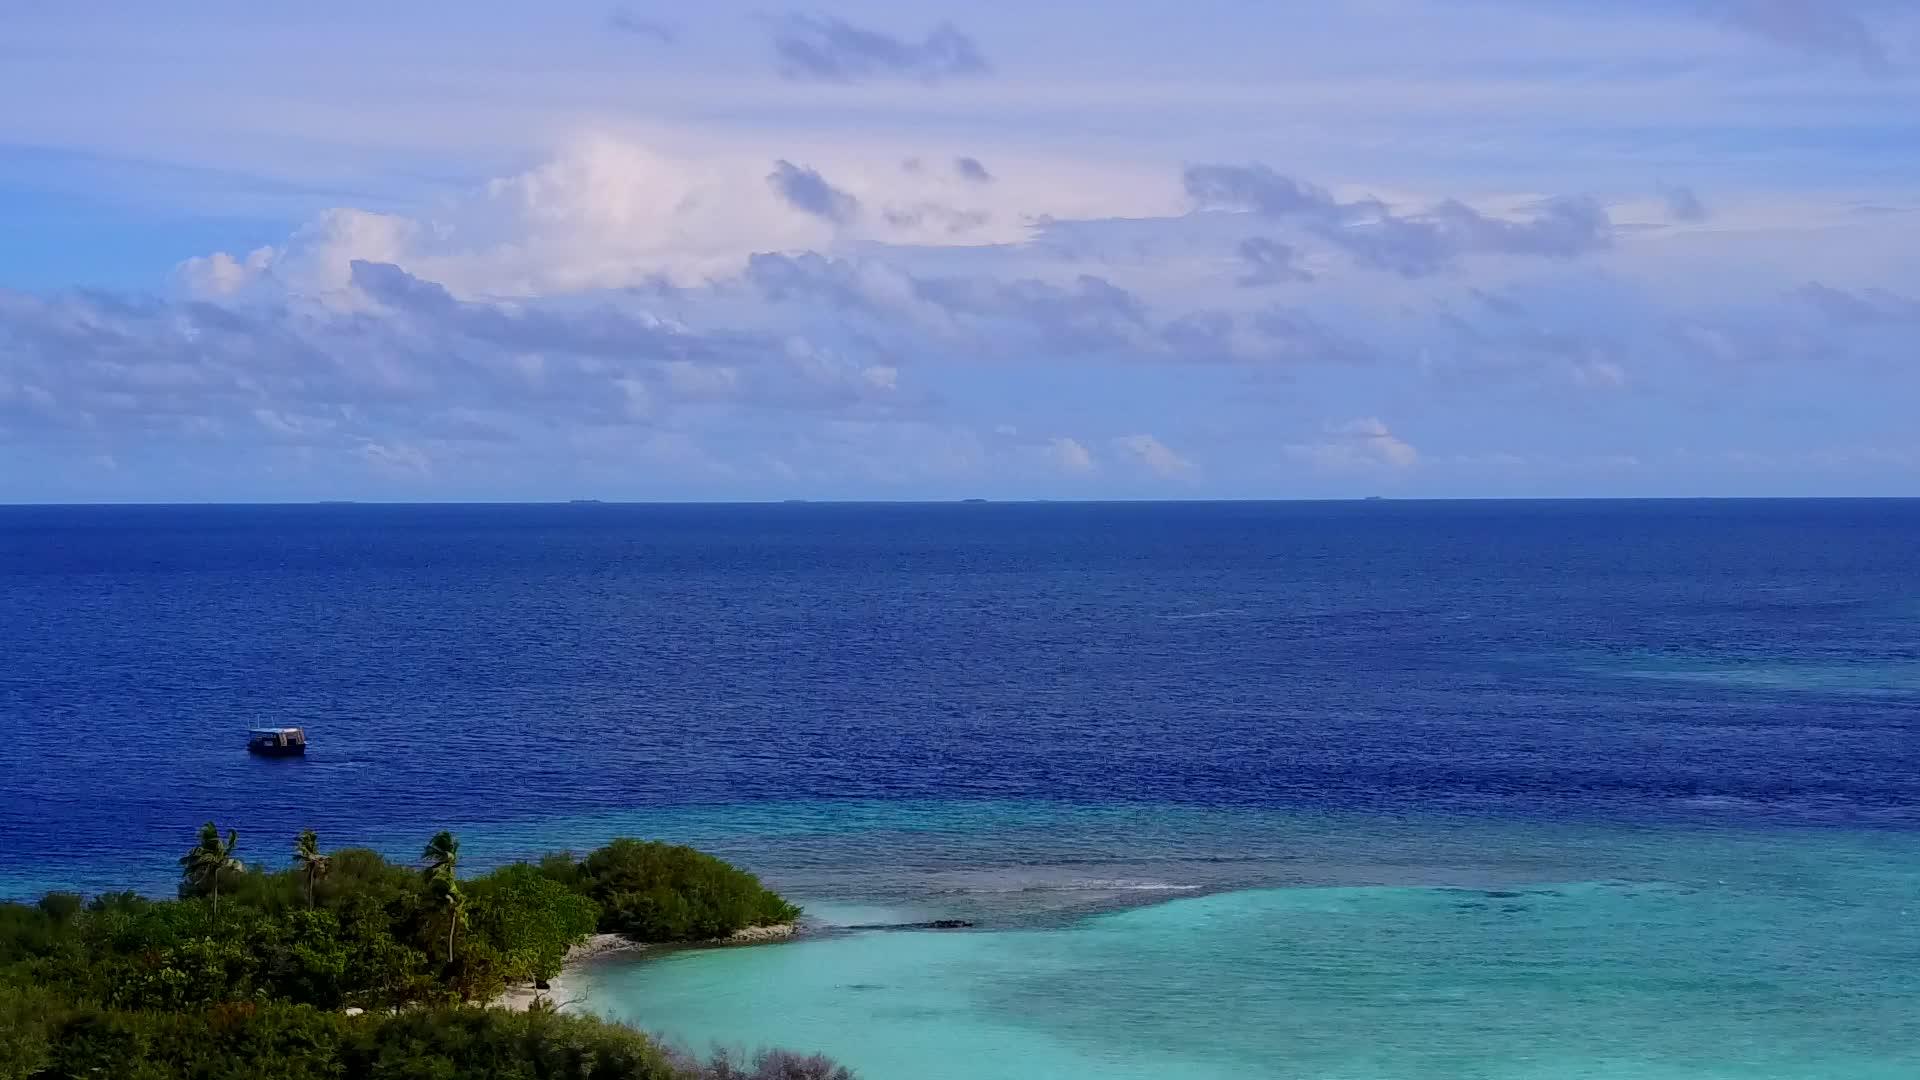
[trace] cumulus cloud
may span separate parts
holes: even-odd
[[[1296,224],[1313,236],[1347,252],[1361,264],[1411,277],[1425,276],[1449,268],[1463,255],[1482,254],[1568,258],[1610,247],[1614,231],[1609,214],[1596,200],[1584,197],[1554,197],[1536,203],[1531,216],[1517,220],[1487,215],[1455,199],[1444,200],[1420,212],[1402,216],[1377,198],[1342,202],[1325,189],[1278,173],[1266,165],[1213,165],[1188,166],[1183,178],[1187,194],[1198,208],[1239,212]]]
[[[1152,435],[1143,433],[1115,438],[1112,443],[1116,451],[1153,475],[1168,479],[1188,477],[1197,471],[1195,464]]]
[[[258,247],[242,259],[224,252],[189,258],[176,267],[173,279],[190,295],[204,299],[239,297],[263,283],[316,295],[343,290],[348,284],[351,262],[356,259],[391,261],[410,251],[421,230],[417,223],[402,217],[347,208],[328,209],[298,229],[282,247]]]
[[[1285,451],[1290,458],[1307,462],[1315,468],[1330,471],[1367,470],[1403,470],[1419,465],[1421,458],[1416,448],[1393,434],[1384,422],[1375,417],[1364,417],[1326,426],[1320,441],[1289,445]]]
[[[770,185],[793,207],[834,224],[849,224],[859,216],[860,204],[854,196],[830,184],[814,169],[796,166],[787,160],[779,160],[767,178]]]
[[[547,439],[555,424],[571,431],[655,424],[693,406],[824,417],[902,417],[924,407],[924,396],[902,384],[898,367],[852,346],[815,342],[798,334],[689,329],[654,314],[659,298],[642,294],[541,302],[470,301],[390,264],[355,261],[348,287],[360,301],[348,308],[287,295],[234,305],[80,293],[46,296],[0,292],[0,429],[90,432],[137,446],[152,439],[278,443],[331,449],[392,473],[422,473],[431,446]]]
[[[1920,43],[1911,0],[1684,0],[1680,2],[1329,5],[1291,35],[1239,33],[1156,67],[1150,88],[1099,49],[1048,68],[1072,20],[1040,20],[1020,46],[1019,85],[960,84],[1001,58],[985,23],[933,29],[938,15],[774,4],[727,36],[728,14],[637,0],[600,0],[536,43],[522,21],[477,17],[461,31],[473,57],[516,55],[511,80],[456,62],[442,74],[477,93],[395,97],[392,82],[338,77],[339,47],[288,54],[276,19],[181,38],[205,62],[173,66],[124,109],[99,93],[86,49],[14,73],[58,108],[14,110],[12,142],[72,150],[19,163],[37,186],[94,196],[142,186],[126,235],[165,240],[133,222],[218,204],[250,221],[310,219],[272,239],[186,259],[165,299],[116,291],[0,293],[0,475],[112,455],[135,491],[183,446],[211,447],[202,460],[312,451],[359,470],[418,451],[445,485],[476,455],[549,454],[545,476],[561,475],[572,447],[617,460],[791,471],[889,449],[1064,480],[1086,450],[1102,492],[1150,491],[1152,471],[1110,436],[1151,430],[1202,459],[1207,493],[1254,494],[1291,443],[1326,461],[1390,461],[1416,431],[1422,484],[1447,462],[1500,447],[1568,460],[1633,441],[1785,445],[1828,423],[1867,443],[1894,445],[1920,392],[1911,331],[1920,321],[1914,189],[1892,152],[1836,155],[1804,132],[1847,129],[1861,145],[1897,147],[1907,80],[1851,78],[1847,65],[1903,66]],[[279,73],[291,98],[267,126],[250,110],[212,109],[206,78],[264,86]],[[141,256],[108,229],[55,262]],[[413,19],[372,47],[414,56],[434,20]],[[41,55],[57,40],[112,44],[35,22],[20,46]],[[1395,418],[1386,436],[1317,423],[1375,411]],[[496,179],[456,191],[444,179],[523,159]],[[1276,140],[1272,115],[1303,107],[1315,120]],[[1075,135],[1048,120],[1093,109],[1107,120]],[[730,78],[739,47],[761,52],[761,78]],[[113,29],[136,41],[167,20],[142,15]],[[1270,4],[1247,16],[1274,31],[1291,18]],[[0,494],[58,494],[32,478]]]
[[[943,22],[918,41],[852,25],[843,19],[828,16],[791,13],[769,18],[780,73],[788,79],[845,83],[888,78],[932,83],[981,75],[989,71],[989,64],[974,40],[951,25]]]
[[[1519,257],[1555,260],[1602,246],[1605,214],[1576,200],[1506,200],[1496,211],[1440,197],[1354,198],[1256,166],[1197,166],[1180,176],[1195,211],[1041,221],[1030,236],[988,244],[878,242],[886,215],[960,211],[941,202],[898,201],[887,181],[946,200],[987,201],[1015,184],[1014,170],[988,188],[962,178],[957,164],[902,174],[897,147],[876,156],[876,172],[836,160],[825,175],[791,161],[741,157],[717,169],[601,141],[411,216],[343,208],[325,212],[277,246],[190,260],[179,268],[180,301],[107,293],[0,294],[0,439],[86,437],[126,462],[156,439],[298,451],[439,485],[479,455],[522,448],[672,464],[708,475],[856,467],[859,454],[914,453],[930,465],[873,472],[888,483],[1001,468],[1051,478],[1093,472],[1115,487],[1177,476],[1208,485],[1280,456],[1324,470],[1406,470],[1467,460],[1423,427],[1423,454],[1374,416],[1331,425],[1304,438],[1276,435],[1258,413],[1282,394],[1360,390],[1402,403],[1451,392],[1602,415],[1624,403],[1657,401],[1800,361],[1905,355],[1904,320],[1920,318],[1910,289],[1867,288],[1869,270],[1848,273],[1848,287],[1800,285],[1792,302],[1704,311],[1622,275],[1635,235],[1606,263],[1527,265]],[[978,434],[962,419],[988,385],[1059,387],[1075,380],[1108,384],[1218,420],[1204,435],[1219,450],[1204,470],[1151,434],[1090,441],[1043,435],[1070,415],[1021,414],[1026,436]],[[1694,261],[1710,266],[1720,230],[1674,230],[1656,237]]]
[[[948,170],[917,176],[902,173],[891,151],[868,162],[842,154],[829,162],[777,160],[768,155],[671,148],[605,135],[575,139],[550,161],[419,206],[405,214],[341,207],[319,213],[283,242],[249,255],[225,252],[190,259],[179,270],[180,287],[204,298],[237,296],[257,285],[313,294],[344,290],[353,259],[398,264],[461,295],[541,295],[601,288],[650,287],[661,281],[690,286],[737,273],[753,252],[819,249],[843,242],[875,241],[898,246],[1014,244],[1027,238],[1030,221],[1088,202],[1084,185],[973,183]],[[1108,191],[1089,205],[1126,207],[1129,195]]]
[[[207,298],[230,296],[240,292],[270,269],[277,254],[271,246],[257,248],[241,259],[224,252],[188,258],[176,268],[175,278],[190,294]]]
[[[1074,439],[1066,437],[1055,437],[1048,443],[1047,454],[1052,464],[1061,471],[1069,473],[1085,473],[1094,471],[1096,466],[1090,451],[1082,444]]]
[[[922,257],[938,247],[969,248],[941,261],[941,278],[1018,276],[1060,284],[1083,276],[1130,288],[1105,268],[1130,264],[1155,274],[1186,259],[1208,258],[1213,273],[1232,274],[1236,265],[1218,258],[1222,248],[1235,253],[1239,271],[1216,284],[1270,284],[1336,274],[1342,267],[1390,268],[1406,276],[1429,276],[1470,252],[1570,255],[1600,243],[1605,213],[1578,202],[1553,201],[1516,221],[1443,200],[1421,215],[1396,214],[1374,200],[1341,202],[1315,187],[1252,167],[1188,174],[1190,191],[1223,213],[1076,218],[1050,214],[1051,194],[1004,181],[970,183],[955,173],[903,175],[891,153],[863,172],[857,162],[835,164],[831,172],[793,160],[687,157],[616,139],[588,138],[546,164],[442,200],[410,216],[340,207],[318,215],[281,244],[243,256],[223,252],[188,260],[178,271],[183,289],[203,298],[240,297],[252,288],[345,297],[353,260],[398,265],[461,296],[535,296],[603,288],[694,286],[737,274],[753,254],[886,244],[890,261],[932,266]],[[1287,192],[1300,193],[1291,205],[1277,199]]]
[[[604,288],[651,287],[663,281],[692,285],[738,270],[752,251],[825,246],[840,230],[878,223],[863,215],[855,227],[828,220],[859,213],[848,192],[789,162],[770,176],[766,157],[677,154],[617,138],[585,138],[544,164],[429,204],[409,216],[344,207],[324,211],[268,252],[239,257],[225,252],[188,261],[179,271],[180,283],[201,297],[237,296],[256,284],[313,296],[346,289],[352,260],[397,264],[460,295],[546,295]],[[795,197],[811,209],[796,211]]]
[[[933,278],[916,281],[918,296],[957,318],[970,321],[990,335],[995,329],[1017,329],[1033,334],[1042,347],[1076,354],[1125,349],[1148,340],[1152,332],[1146,306],[1135,294],[1097,275],[1082,274],[1063,285],[1035,279],[999,280],[988,278]]]
[[[816,310],[823,304],[840,313],[841,324],[870,340],[889,340],[898,351],[923,351],[935,344],[978,357],[1047,357],[1219,364],[1357,364],[1373,358],[1369,346],[1323,325],[1303,312],[1280,308],[1235,311],[1204,309],[1162,315],[1144,296],[1097,275],[1080,274],[1063,281],[977,275],[920,275],[885,262],[802,254],[761,253],[750,258],[744,281],[768,301]]]
[[[765,253],[751,257],[744,279],[770,301],[821,302],[889,324],[903,322],[917,331],[941,333],[971,342],[1037,347],[1076,356],[1152,344],[1156,332],[1144,303],[1135,294],[1095,275],[1080,275],[1063,284],[1036,279],[1003,279],[990,276],[919,276],[887,264],[831,258],[810,252],[796,255]]]

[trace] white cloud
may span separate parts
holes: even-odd
[[[620,139],[589,137],[546,164],[439,203],[413,217],[339,207],[321,214],[266,258],[258,251],[243,263],[222,252],[187,261],[179,275],[201,294],[225,295],[269,271],[287,287],[305,295],[327,295],[347,288],[352,261],[394,263],[463,295],[537,295],[635,285],[663,276],[686,283],[736,270],[748,252],[766,247],[809,246],[830,241],[830,226],[788,206],[765,184],[766,160],[676,156]]]
[[[1066,473],[1085,473],[1095,471],[1096,465],[1091,454],[1085,446],[1076,440],[1068,437],[1055,437],[1048,444],[1047,451],[1049,459],[1056,468]]]
[[[1323,441],[1288,446],[1285,451],[1290,458],[1307,462],[1317,469],[1336,471],[1379,469],[1402,470],[1417,466],[1422,458],[1415,447],[1393,434],[1384,422],[1375,417],[1363,417],[1327,426]]]
[[[1175,476],[1236,494],[1280,456],[1322,470],[1416,471],[1425,484],[1482,437],[1566,461],[1612,438],[1529,447],[1545,423],[1615,424],[1629,407],[1672,417],[1737,378],[1745,414],[1797,405],[1792,379],[1851,361],[1899,398],[1919,282],[1899,272],[1920,216],[1749,220],[1739,200],[1698,229],[1643,222],[1614,234],[1604,206],[1488,195],[1467,206],[1428,192],[1371,201],[1363,188],[1312,186],[1257,167],[1188,174],[1206,211],[1025,221],[994,206],[1001,244],[941,237],[923,244],[879,219],[918,185],[944,185],[994,199],[1021,187],[1021,158],[995,156],[992,184],[964,181],[945,168],[904,169],[892,154],[862,163],[820,156],[821,174],[864,207],[853,239],[790,206],[764,182],[773,155],[677,155],[607,138],[424,212],[326,211],[278,246],[188,260],[178,272],[196,303],[101,292],[0,294],[0,433],[80,432],[132,463],[159,438],[313,453],[448,479],[474,460],[497,461],[522,448],[565,469],[571,433],[625,461],[655,431],[678,431],[746,475],[777,458],[808,476],[860,474],[899,485],[1002,468],[1032,484],[1095,471],[1116,493]],[[1431,456],[1369,415],[1289,438],[1273,421],[1296,390],[1299,400],[1394,401]],[[1157,428],[1176,415],[1208,441],[1206,470],[1148,433],[1086,443],[1047,431]],[[1273,281],[1248,288],[1249,240]],[[819,436],[833,423],[863,425],[860,440]],[[1811,249],[1845,273],[1794,262]],[[1448,415],[1411,413],[1442,394]],[[1009,411],[1026,434],[992,428]]]
[[[1189,476],[1197,470],[1195,464],[1181,455],[1152,435],[1144,433],[1115,438],[1112,442],[1116,450],[1127,456],[1156,476],[1164,478],[1180,478]]]
[[[190,295],[211,299],[234,295],[265,273],[275,260],[276,252],[272,247],[262,246],[240,259],[224,252],[189,258],[176,269],[177,279]]]
[[[398,479],[411,479],[428,477],[432,472],[432,462],[428,455],[417,446],[395,443],[368,442],[361,447],[361,456],[368,466],[376,472]]]
[[[258,249],[243,258],[222,251],[185,260],[175,274],[194,296],[228,297],[265,278],[305,296],[337,296],[349,286],[353,260],[396,264],[461,296],[535,296],[644,285],[664,280],[688,287],[737,274],[755,252],[824,250],[874,243],[967,247],[1024,241],[1037,221],[1092,214],[1165,212],[1176,208],[1170,176],[1148,196],[1139,182],[1106,183],[1093,164],[1032,159],[1013,163],[993,185],[974,182],[957,173],[901,170],[897,146],[809,155],[806,170],[787,162],[780,146],[673,149],[617,136],[598,135],[579,138],[552,160],[403,215],[342,207],[320,213],[279,247]]]

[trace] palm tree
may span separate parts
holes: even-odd
[[[424,865],[424,875],[430,883],[443,878],[452,878],[456,873],[459,856],[459,842],[449,831],[443,830],[435,835],[423,849],[421,860]]]
[[[237,833],[230,829],[223,842],[215,822],[209,821],[201,827],[197,845],[179,860],[186,882],[198,888],[207,888],[211,890],[213,915],[217,915],[219,877],[224,872],[244,870],[243,866],[233,853],[237,847]]]
[[[321,853],[316,833],[309,828],[301,832],[294,847],[293,858],[296,865],[304,873],[310,908],[315,906],[315,883],[317,879],[325,876],[330,868],[331,858]]]
[[[429,887],[440,899],[447,909],[448,927],[447,963],[452,964],[455,933],[464,899],[460,892],[456,874],[459,855],[458,840],[448,831],[443,830],[435,835],[423,850],[422,861],[425,865],[424,873]]]
[[[451,877],[437,880],[433,888],[445,909],[448,926],[447,959],[449,966],[453,963],[455,930],[464,919],[464,897],[455,881]]]

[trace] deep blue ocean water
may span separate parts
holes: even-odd
[[[954,915],[982,923],[970,934],[830,933],[790,947],[677,954],[593,972],[590,1005],[685,1039],[815,1044],[862,1066],[866,1076],[1864,1077],[1920,1075],[1920,501],[1429,503],[114,507],[0,508],[0,896],[59,886],[171,888],[173,862],[204,819],[239,828],[244,856],[278,863],[299,828],[408,855],[436,828],[455,827],[475,863],[635,833],[698,843],[740,860],[808,903],[819,926]],[[301,762],[249,759],[243,730],[255,723],[304,724],[313,748]]]

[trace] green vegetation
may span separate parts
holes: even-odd
[[[81,1008],[25,1018],[21,1026],[0,1028],[0,1077],[45,1080],[90,1077],[138,1080],[539,1080],[852,1080],[851,1073],[825,1059],[772,1051],[739,1063],[723,1056],[703,1063],[667,1051],[636,1031],[589,1017],[466,1008],[421,1009],[392,1015],[354,1017],[304,1006],[240,1003],[197,1012],[130,1013]],[[20,1038],[35,1039],[33,1065],[6,1056]],[[9,1020],[7,998],[0,992],[0,1020]]]
[[[319,1078],[562,1080],[846,1080],[846,1072],[824,1060],[774,1052],[742,1063],[724,1058],[700,1063],[669,1054],[637,1032],[588,1018],[476,1008],[512,984],[548,979],[559,972],[569,948],[599,929],[650,941],[712,939],[749,927],[791,921],[799,912],[742,870],[691,849],[622,839],[579,860],[561,854],[461,879],[458,840],[443,831],[426,844],[418,868],[395,864],[365,848],[324,852],[310,829],[296,840],[289,869],[247,868],[235,857],[240,837],[208,823],[182,864],[179,899],[159,901],[123,891],[90,898],[53,892],[34,904],[0,903],[0,1080],[53,1080],[108,1076],[133,1080],[301,1080]]]
[[[223,841],[215,824],[210,821],[203,825],[196,846],[180,859],[184,881],[196,888],[209,891],[211,895],[211,912],[217,917],[220,879],[222,875],[243,871],[244,867],[233,854],[238,842],[236,833],[230,829]]]
[[[309,907],[315,906],[314,888],[316,880],[325,876],[331,866],[331,859],[320,851],[317,834],[310,828],[302,831],[297,840],[294,851],[294,866],[305,877]]]
[[[662,942],[719,939],[744,928],[792,923],[801,911],[764,887],[757,878],[714,857],[687,847],[619,838],[576,864],[569,855],[549,856],[540,863],[541,872],[574,891],[592,898],[600,906],[600,930],[644,942]]]
[[[450,965],[455,962],[454,937],[457,927],[465,918],[465,901],[456,876],[458,860],[458,842],[451,833],[443,830],[432,838],[423,850],[424,878],[428,892],[441,912],[447,927],[447,961]]]

